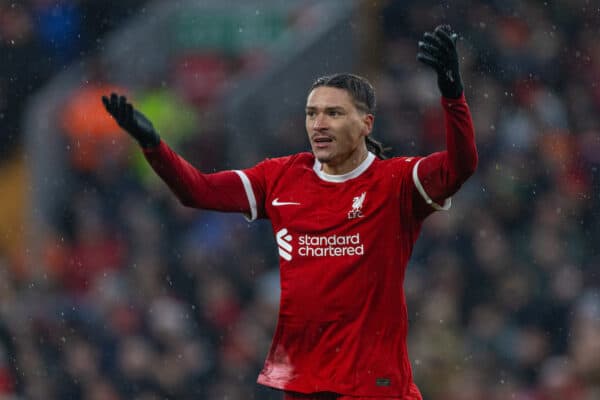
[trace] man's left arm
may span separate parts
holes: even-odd
[[[442,95],[441,101],[445,116],[446,150],[441,152],[434,153],[418,161],[413,168],[413,179],[415,186],[414,197],[423,199],[427,205],[424,216],[434,210],[448,209],[450,205],[449,199],[474,172],[477,166],[478,158],[475,142],[472,118],[464,95],[462,79],[460,75],[458,56],[456,49],[457,36],[448,25],[437,26],[433,33],[426,32],[419,44],[418,60],[431,67],[436,71],[438,79],[438,86]]]
[[[449,208],[450,204],[449,199],[474,172],[478,162],[478,158],[474,136],[474,129],[469,109],[464,96],[457,99],[442,97],[442,104],[445,116],[446,142],[447,147],[445,151],[433,153],[419,160],[415,165],[413,171],[413,180],[415,184],[415,197],[421,197],[434,210],[441,210]]]

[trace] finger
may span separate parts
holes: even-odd
[[[455,34],[449,24],[443,24],[438,26],[433,30],[434,34],[441,32],[446,33],[447,36],[451,38]]]
[[[438,38],[436,34],[426,33],[424,36],[423,41],[436,48],[438,54],[445,56],[450,53],[450,49],[443,41]]]
[[[430,58],[436,62],[436,63],[441,64],[443,58],[439,56],[439,53],[433,53],[426,48],[420,48],[418,52],[417,51],[417,55],[421,54],[423,56]]]
[[[449,35],[448,33],[441,29],[434,31],[434,34],[437,39],[441,42],[443,47],[448,51],[453,51],[455,48],[455,43]]]
[[[122,121],[126,121],[126,112],[127,100],[125,96],[121,96],[119,97],[118,110],[119,120]]]
[[[443,46],[443,43],[433,34],[429,32],[426,32],[423,36],[423,42],[427,43],[434,46],[441,47]]]
[[[110,112],[110,102],[108,97],[103,95],[101,99],[104,106],[107,111]]]
[[[117,118],[118,110],[118,95],[115,93],[111,93],[110,99],[109,102],[110,112],[113,116],[113,117]]]
[[[417,60],[431,67],[435,70],[437,71],[441,69],[441,68],[437,59],[433,57],[432,56],[422,52],[417,53]]]
[[[110,97],[103,96],[103,102],[108,112],[114,117],[116,117],[116,98],[115,96],[114,98],[112,93]]]
[[[418,47],[419,51],[428,53],[429,54],[436,57],[440,57],[441,54],[439,46],[429,43],[421,41],[418,42]]]
[[[437,26],[436,27],[433,32],[441,30],[446,32],[446,33],[450,34],[452,33],[452,29],[450,25],[448,24],[441,24]]]
[[[458,34],[454,33],[453,32],[450,36],[450,38],[452,41],[455,46],[458,39]]]
[[[133,106],[129,103],[127,103],[126,106],[125,113],[125,117],[127,121],[133,121],[133,117],[134,113]]]

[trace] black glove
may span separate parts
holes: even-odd
[[[154,147],[160,143],[160,137],[153,127],[152,123],[141,113],[134,108],[127,100],[125,96],[120,96],[113,92],[110,97],[102,96],[102,100],[106,109],[115,119],[119,125],[138,141],[141,146],[145,148]]]
[[[426,32],[423,37],[423,40],[418,43],[419,50],[416,59],[430,66],[437,72],[438,80],[438,86],[443,96],[450,98],[459,98],[463,92],[463,85],[459,70],[458,54],[456,48],[456,42],[458,35],[452,32],[450,25],[440,25],[435,28],[434,33]]]

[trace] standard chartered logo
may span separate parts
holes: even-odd
[[[359,233],[348,235],[302,235],[298,237],[298,249],[297,253],[299,256],[314,257],[320,257],[331,256],[335,257],[344,256],[359,256],[364,254],[364,245],[361,240]],[[276,239],[279,249],[279,253],[281,257],[288,261],[292,259],[293,250],[292,241],[293,237],[285,227],[276,233]]]
[[[279,255],[286,260],[289,261],[292,259],[291,253],[293,249],[292,245],[290,243],[292,240],[292,235],[288,234],[288,229],[284,228],[277,232],[276,237],[276,241],[278,245],[279,251]]]
[[[305,235],[300,236],[298,242],[299,246],[298,253],[301,256],[311,256],[315,257],[332,256],[352,256],[364,254],[364,246],[361,242],[360,233],[349,235],[329,235],[325,236]]]

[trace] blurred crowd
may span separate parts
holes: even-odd
[[[0,0],[0,51],[2,59],[0,66],[0,120],[2,124],[0,135],[3,144],[0,148],[0,155],[5,156],[12,153],[21,143],[23,134],[20,129],[20,120],[29,95],[33,93],[58,72],[64,70],[72,63],[103,48],[102,36],[138,11],[147,0],[125,0],[117,2],[108,2],[101,0]]]
[[[480,159],[478,170],[455,197],[450,212],[436,213],[427,220],[408,269],[405,284],[410,319],[409,347],[415,378],[426,400],[591,400],[600,398],[600,258],[598,252],[599,224],[600,108],[600,11],[586,0],[552,1],[460,1],[447,2],[363,2],[375,19],[367,24],[375,41],[363,43],[361,72],[373,82],[379,99],[374,136],[392,147],[394,155],[422,155],[444,148],[444,125],[434,73],[416,62],[417,42],[424,32],[447,20],[460,35],[459,47],[465,91],[474,119]],[[281,399],[281,393],[254,384],[274,332],[277,317],[279,284],[276,247],[268,221],[249,224],[240,216],[184,208],[144,165],[137,147],[109,120],[97,121],[101,128],[84,147],[68,111],[59,120],[64,134],[69,188],[44,235],[43,251],[34,271],[24,271],[15,259],[0,253],[0,399],[148,400],[157,399]],[[168,83],[136,93],[142,107],[159,125],[159,131],[176,130],[171,143],[203,171],[249,167],[225,156],[232,153],[223,137],[224,124],[209,104],[189,101]],[[43,5],[79,9],[105,2],[39,0],[22,3],[0,2],[0,17],[22,27],[1,24],[3,46],[42,46],[39,15]],[[60,64],[81,56],[76,39],[75,47],[49,55],[35,49],[36,61]],[[26,92],[22,85],[42,70],[31,61],[16,84],[2,74],[2,86]],[[307,149],[301,123],[283,146],[300,151]],[[97,27],[82,16],[103,15],[104,29],[113,24],[111,14],[80,13],[77,23],[89,30]],[[71,23],[47,31],[73,39],[65,30]],[[94,87],[80,97],[79,106],[98,93]],[[125,16],[129,7],[112,10]],[[54,38],[46,42],[65,50]],[[114,87],[102,81],[102,90]]]

